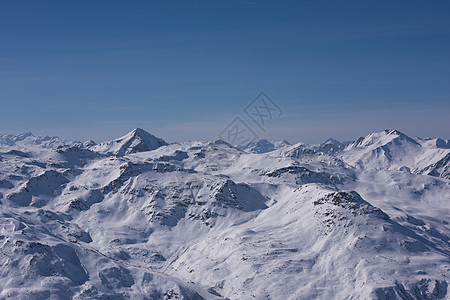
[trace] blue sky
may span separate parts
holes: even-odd
[[[436,136],[450,138],[450,1],[260,1],[256,0],[162,1],[11,1],[0,1],[0,133],[14,133],[29,131],[42,135],[58,135],[68,139],[101,141],[117,137],[136,127],[140,127],[169,141],[203,139],[214,139],[237,115],[247,122],[259,137],[277,140],[285,138],[291,141],[319,142],[329,137],[346,140],[387,128],[396,128],[411,136]],[[260,91],[265,91],[283,110],[283,116],[268,123],[265,132],[258,129],[242,111]]]

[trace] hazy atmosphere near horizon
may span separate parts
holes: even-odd
[[[215,139],[238,116],[261,138],[317,143],[331,137],[341,140],[351,140],[369,133],[389,128],[395,128],[411,136],[450,138],[450,1],[220,1],[0,1],[0,132],[15,134],[30,131],[37,135],[56,135],[69,140],[93,140],[99,142],[117,137],[138,126],[168,141],[205,140]],[[283,112],[261,129],[243,111],[262,90]]]

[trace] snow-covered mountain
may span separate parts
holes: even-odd
[[[450,148],[447,146],[448,142],[441,139],[427,140],[415,140],[396,130],[384,130],[386,131],[370,134],[366,137],[362,137],[349,144],[339,155],[344,161],[353,166],[365,169],[377,169],[408,170],[414,173],[421,173],[450,179],[449,174],[449,162]]]
[[[287,147],[292,145],[285,139],[277,142],[272,142],[266,139],[262,139],[247,144],[239,148],[247,152],[252,153],[265,153],[273,151],[277,149]]]
[[[41,148],[56,148],[60,146],[69,144],[69,142],[65,140],[55,136],[52,137],[48,136],[43,136],[45,137],[40,136],[36,137],[30,132],[22,134],[16,135],[4,134],[0,134],[0,149],[4,149],[13,148],[18,149]]]
[[[37,142],[21,142],[28,138],[10,136],[1,140],[0,155],[0,299],[320,299],[449,299],[450,258],[449,221],[450,209],[449,142],[442,139],[413,139],[396,130],[386,130],[346,143],[330,139],[319,145],[273,143],[266,140],[238,149],[220,140],[168,144],[141,129],[136,129],[119,139],[98,144],[61,142],[55,147],[40,146]]]
[[[330,138],[318,146],[318,149],[323,152],[328,153],[334,153],[338,152],[342,150],[347,146],[348,142],[347,143],[343,143],[339,141],[332,138]]]
[[[140,128],[136,128],[136,129],[118,139],[102,143],[91,147],[96,152],[108,155],[122,156],[133,153],[140,152],[155,150],[155,149],[168,144],[162,139],[156,137]]]

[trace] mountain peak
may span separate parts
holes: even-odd
[[[280,140],[282,141],[276,142],[274,144],[275,146],[280,147],[291,146],[292,144],[288,141],[285,139]]]
[[[22,139],[29,137],[34,137],[34,134],[31,132],[25,132],[27,133],[19,134],[18,137]]]
[[[387,129],[383,131],[386,132],[388,136],[389,135],[395,136],[408,141],[409,142],[416,145],[416,146],[420,146],[420,144],[416,141],[405,134],[399,131],[400,130],[392,129]]]
[[[134,129],[129,133],[135,136],[141,136],[148,135],[149,133],[143,129],[139,128],[136,128]]]
[[[288,141],[284,139],[278,142],[273,142],[269,140],[265,139],[259,139],[261,140],[254,141],[243,146],[239,148],[250,153],[256,153],[260,154],[270,152],[284,147],[291,146],[291,145]]]
[[[116,140],[132,138],[143,138],[151,136],[154,137],[153,135],[143,129],[139,128],[134,128],[133,130],[121,137],[117,139]]]
[[[247,144],[240,148],[248,152],[255,153],[265,153],[270,152],[276,149],[276,147],[273,143],[266,139],[261,139]]]
[[[93,150],[105,154],[120,156],[127,155],[133,153],[149,151],[154,150],[158,148],[168,144],[164,140],[155,136],[140,128],[136,128],[127,134],[117,139],[110,141],[102,143],[93,147]]]
[[[329,144],[337,146],[343,145],[341,144],[343,143],[335,139],[331,138],[328,139],[319,146],[323,146]]]
[[[388,135],[406,136],[407,136],[407,135],[403,133],[396,129],[386,129],[382,132],[384,132]]]
[[[406,142],[412,145],[420,147],[420,144],[413,139],[398,130],[394,129],[387,129],[380,132],[375,132],[368,135],[360,138],[350,144],[346,149],[358,148],[363,147],[376,148],[393,142],[396,143]]]

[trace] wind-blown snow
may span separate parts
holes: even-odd
[[[450,212],[449,141],[442,139],[413,139],[396,130],[387,130],[344,143],[331,139],[319,145],[275,143],[266,140],[257,142],[241,150],[222,141],[177,143],[169,144],[139,128],[118,139],[102,143],[67,143],[56,137],[39,144],[29,133],[22,136],[1,135],[0,153],[0,298],[23,299],[275,299],[448,299],[450,268],[449,219]]]

